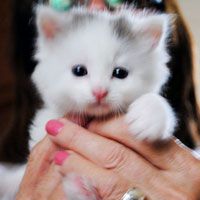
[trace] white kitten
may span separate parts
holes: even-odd
[[[46,134],[43,128],[48,119],[66,116],[72,116],[82,125],[86,123],[89,118],[97,118],[111,114],[116,115],[122,112],[127,113],[125,118],[131,134],[139,139],[147,139],[151,141],[167,139],[172,135],[176,122],[174,114],[171,108],[165,99],[159,95],[159,91],[168,78],[169,74],[166,64],[169,59],[166,49],[166,39],[168,35],[169,21],[170,19],[168,15],[161,15],[142,13],[133,15],[133,11],[124,9],[114,14],[106,12],[89,11],[82,8],[77,8],[65,13],[59,13],[48,7],[38,7],[37,18],[37,24],[39,33],[36,57],[39,63],[34,72],[32,77],[44,101],[45,107],[38,112],[35,118],[31,131],[31,147]],[[82,194],[79,186],[70,179],[65,179],[64,187],[69,199],[90,199]]]
[[[64,116],[72,117],[74,121],[79,122],[80,125],[86,125],[89,119],[103,117],[110,115],[116,115],[120,113],[127,113],[125,118],[130,130],[130,134],[139,139],[147,139],[151,141],[167,139],[172,135],[176,122],[175,116],[171,108],[165,99],[159,95],[160,90],[169,77],[169,71],[166,65],[169,59],[166,49],[166,40],[168,36],[170,17],[164,14],[155,14],[144,12],[134,12],[133,10],[123,9],[113,14],[105,11],[89,11],[83,8],[74,8],[67,12],[58,12],[47,6],[37,6],[37,22],[38,32],[36,57],[38,64],[32,77],[38,89],[44,103],[44,107],[37,112],[30,130],[31,137],[30,144],[30,149],[46,135],[44,128],[46,122],[50,119],[58,118]]]
[[[31,128],[31,146],[42,138],[46,133],[43,129],[45,124],[48,119],[71,115],[85,121],[89,118],[106,116],[110,114],[117,114],[121,112],[127,112],[126,120],[130,128],[130,133],[138,138],[151,140],[166,139],[172,135],[175,125],[175,118],[172,110],[166,100],[159,95],[159,91],[168,78],[169,74],[166,64],[169,59],[166,49],[166,40],[168,33],[170,18],[168,15],[160,14],[151,14],[143,12],[135,14],[132,10],[123,9],[115,13],[93,11],[89,11],[83,8],[76,8],[64,13],[58,12],[46,6],[39,6],[37,10],[37,22],[39,37],[38,35],[36,58],[39,63],[34,72],[32,77],[41,95],[45,105],[37,114]]]

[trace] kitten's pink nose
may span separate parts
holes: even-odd
[[[93,89],[92,93],[98,102],[100,101],[107,96],[108,92],[106,89],[103,89],[99,88],[94,90]]]

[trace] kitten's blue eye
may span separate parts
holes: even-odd
[[[73,65],[72,72],[75,76],[79,76],[78,77],[87,75],[88,71],[87,73],[87,68],[83,65],[79,64],[74,66]]]
[[[123,79],[127,77],[128,75],[128,70],[122,67],[116,67],[113,71],[112,77],[119,78],[119,79]]]

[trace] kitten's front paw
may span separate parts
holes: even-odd
[[[151,141],[159,140],[163,140],[167,139],[172,136],[176,124],[176,120],[175,115],[172,109],[166,100],[162,97],[156,94],[152,94],[150,93],[142,96],[134,102],[132,103],[125,118],[129,128],[130,133],[134,135],[137,138],[141,140],[146,140],[144,139]]]

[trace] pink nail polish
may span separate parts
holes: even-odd
[[[55,154],[54,159],[54,163],[58,165],[62,165],[64,161],[68,158],[69,154],[68,152],[64,151],[59,151]]]
[[[64,125],[62,124],[64,123],[62,123],[57,120],[51,120],[49,121],[48,121],[45,128],[46,128],[47,133],[53,136],[55,136],[60,132]]]

